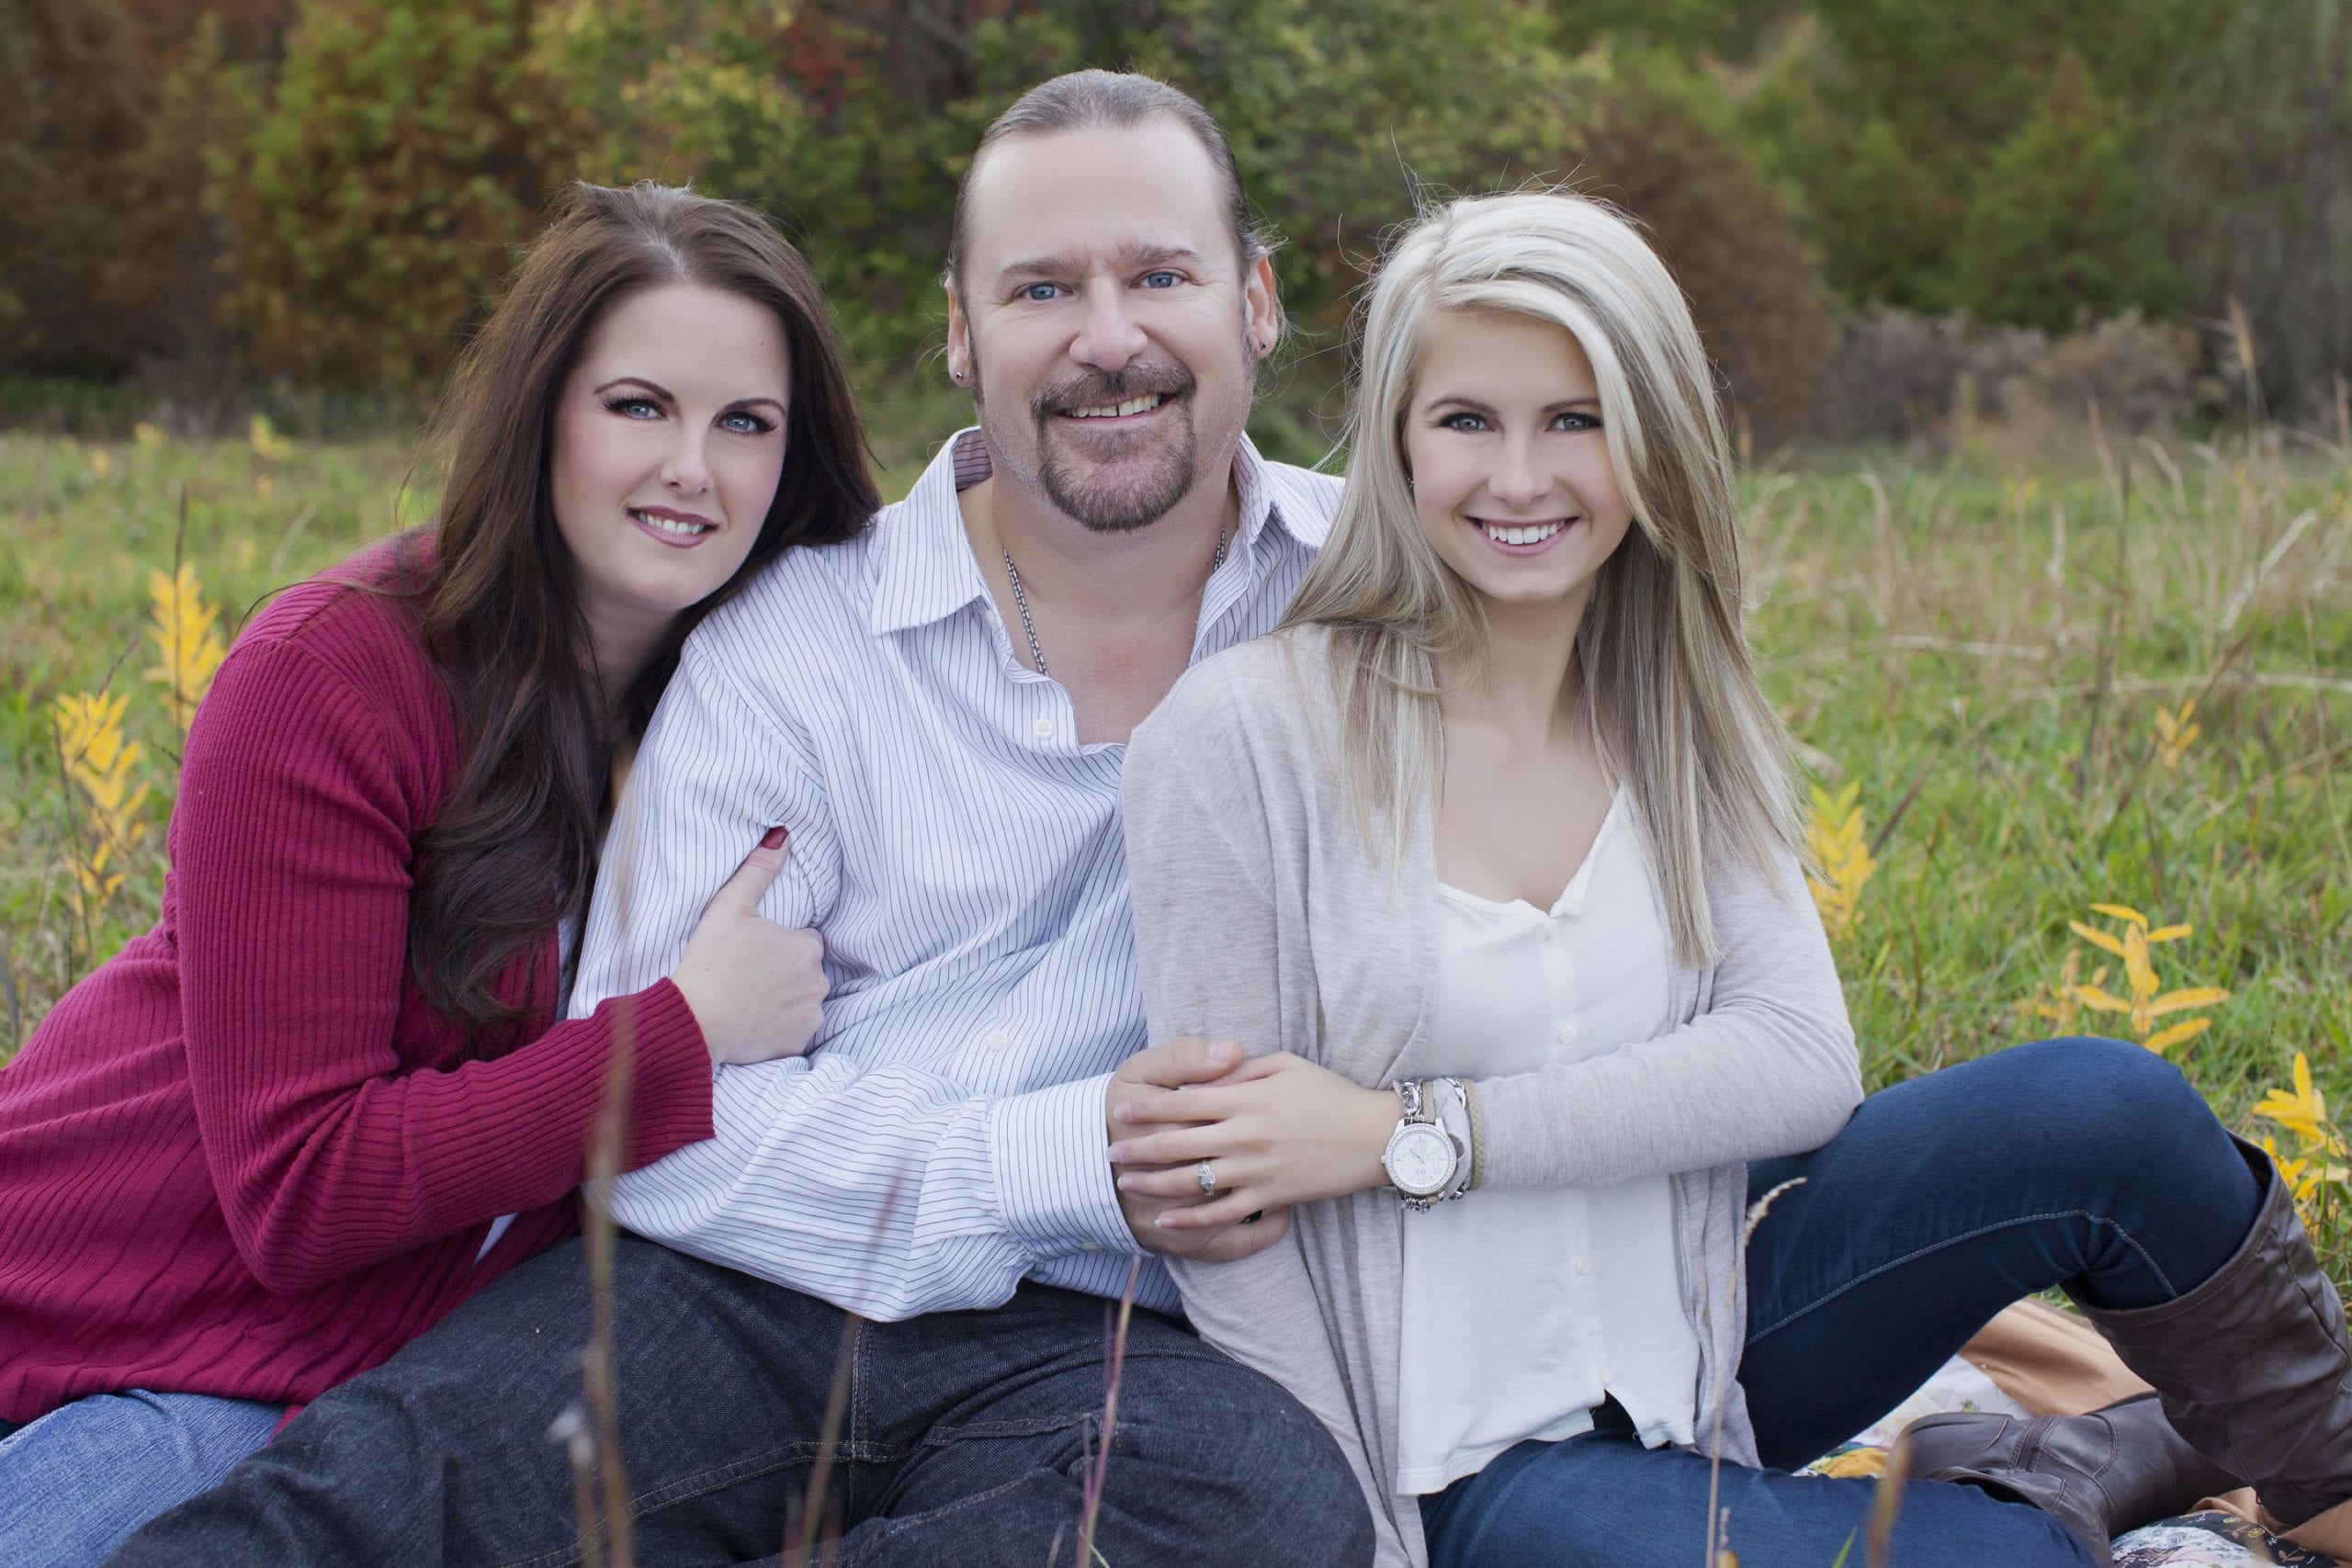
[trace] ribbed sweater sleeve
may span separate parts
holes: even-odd
[[[173,830],[187,1070],[205,1158],[240,1256],[267,1290],[295,1292],[490,1219],[555,1201],[577,1182],[618,1031],[633,1029],[636,1055],[628,1162],[636,1167],[710,1134],[711,1063],[689,1009],[666,979],[563,1024],[505,1055],[439,1070],[405,1070],[394,1043],[421,1000],[403,987],[413,840],[437,808],[424,738],[435,729],[416,692],[364,679],[368,649],[336,646],[337,630],[383,625],[381,616],[349,616],[344,627],[311,624],[297,637],[241,645],[221,670],[190,734]]]

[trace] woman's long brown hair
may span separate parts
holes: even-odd
[[[547,1005],[552,976],[535,970],[520,992],[498,985],[516,958],[538,952],[551,925],[585,913],[616,743],[641,736],[692,626],[792,546],[839,542],[863,530],[879,503],[843,351],[815,278],[798,254],[757,213],[678,188],[645,183],[621,189],[582,185],[518,267],[503,299],[462,355],[435,424],[447,478],[428,560],[411,551],[407,576],[419,586],[423,641],[443,676],[458,723],[463,760],[449,800],[422,839],[410,910],[410,969],[425,999],[475,1033]],[[608,310],[640,290],[676,282],[715,288],[769,307],[785,331],[790,377],[784,467],[775,497],[742,567],[717,592],[679,615],[641,671],[618,692],[607,692],[594,668],[572,559],[559,534],[551,502],[549,458],[558,398],[586,337]]]

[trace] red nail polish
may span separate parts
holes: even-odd
[[[783,846],[788,836],[788,830],[783,826],[773,827],[761,840],[761,848],[767,850],[774,850]]]

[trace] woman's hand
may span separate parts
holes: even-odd
[[[785,928],[757,913],[759,902],[785,864],[788,847],[786,829],[774,829],[710,899],[672,977],[695,1018],[714,1064],[749,1064],[802,1054],[820,1024],[828,985],[821,967],[823,943],[814,930]]]
[[[1198,1198],[1199,1161],[1210,1160],[1216,1196],[1167,1210],[1157,1224],[1173,1229],[1234,1224],[1253,1212],[1340,1196],[1388,1183],[1380,1158],[1400,1113],[1396,1096],[1387,1089],[1369,1089],[1287,1052],[1249,1060],[1220,1079],[1119,1104],[1114,1119],[1139,1129],[1159,1123],[1192,1123],[1125,1135],[1108,1151],[1114,1165],[1160,1166],[1168,1169],[1127,1171],[1116,1182],[1125,1193],[1161,1199]]]

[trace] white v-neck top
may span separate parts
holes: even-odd
[[[1558,1440],[1587,1431],[1603,1397],[1614,1394],[1648,1446],[1693,1441],[1700,1349],[1680,1300],[1670,1178],[1662,1173],[1604,1188],[1480,1190],[1405,1219],[1397,1485],[1406,1494],[1437,1493],[1523,1439]],[[1480,1079],[1574,1064],[1654,1038],[1668,1027],[1671,951],[1654,880],[1621,790],[1583,863],[1549,912],[1519,899],[1505,904],[1440,885],[1437,975],[1426,1074]]]

